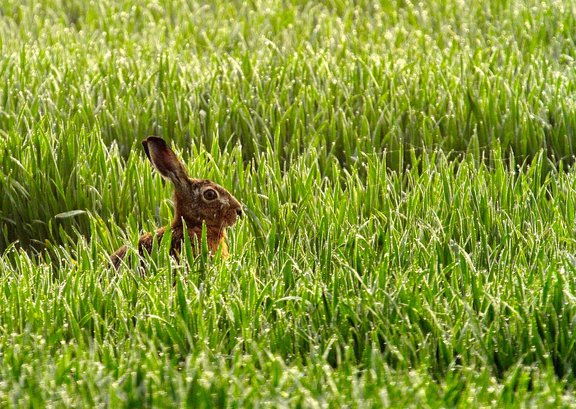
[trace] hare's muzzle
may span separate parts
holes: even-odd
[[[241,210],[240,208],[236,210],[236,213],[239,218],[242,218],[243,214],[242,209]]]

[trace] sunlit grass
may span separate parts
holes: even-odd
[[[413,4],[409,2],[216,2],[47,1],[3,1],[0,8],[0,265],[0,401],[7,406],[381,407],[558,406],[574,404],[576,281],[574,130],[573,32],[575,10],[571,2],[493,2],[488,5],[445,1]],[[151,133],[168,139],[194,177],[209,178],[229,189],[246,207],[246,217],[229,231],[230,259],[184,253],[178,262],[170,257],[165,241],[141,260],[132,249],[119,272],[109,269],[108,255],[122,244],[136,245],[140,233],[168,224],[172,216],[171,188],[153,171],[141,149],[140,140]]]

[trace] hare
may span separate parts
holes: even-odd
[[[190,239],[194,244],[195,238],[200,242],[202,231],[202,224],[206,225],[208,247],[211,254],[215,254],[220,248],[223,257],[228,257],[228,249],[225,241],[226,235],[226,227],[232,226],[242,214],[242,205],[226,189],[208,180],[189,178],[184,166],[161,137],[151,136],[141,142],[146,154],[151,163],[163,177],[174,184],[174,202],[175,210],[174,219],[170,227],[172,235],[171,253],[176,256],[180,251],[184,235],[183,229],[185,223]],[[140,255],[144,250],[151,252],[154,236],[150,233],[146,233],[140,237],[138,245]],[[114,267],[118,269],[127,251],[127,247],[123,246],[110,256]],[[158,241],[162,238],[168,225],[157,230],[155,235]]]

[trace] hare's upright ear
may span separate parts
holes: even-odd
[[[175,154],[168,146],[166,142],[160,137],[151,136],[142,141],[143,147],[147,156],[153,165],[165,179],[171,180],[174,184],[179,185],[189,178],[184,167]]]

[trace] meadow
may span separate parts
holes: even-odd
[[[0,407],[300,407],[304,408],[427,407],[576,407],[576,128],[575,1],[500,0],[491,2],[382,0],[378,2],[332,0],[170,1],[1,0],[0,5]],[[194,176],[211,179],[229,189],[245,206],[246,217],[229,230],[229,259],[184,249],[179,260],[171,258],[165,241],[140,259],[134,248],[141,233],[168,224],[172,216],[171,188],[151,167],[139,142],[149,134],[166,138]],[[126,242],[133,248],[119,272],[109,268],[108,256]]]

